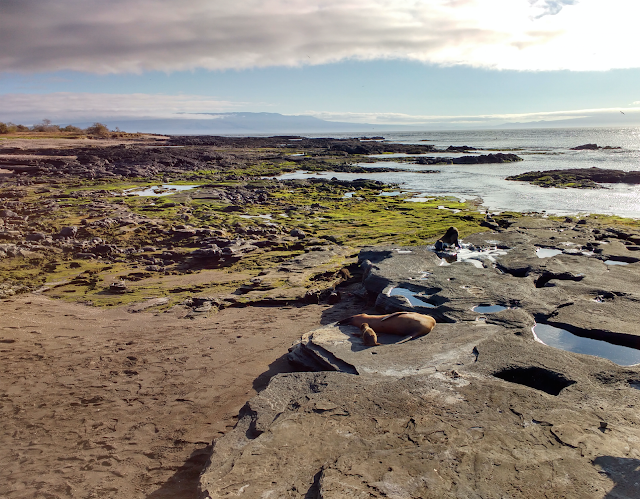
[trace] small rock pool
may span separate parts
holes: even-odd
[[[608,359],[619,365],[627,366],[640,364],[640,350],[624,346],[616,345],[604,341],[581,337],[573,334],[563,329],[546,324],[537,323],[532,329],[535,339],[541,343],[549,346],[576,353],[591,355]]]
[[[564,251],[552,248],[538,248],[536,251],[536,256],[539,258],[549,258],[560,254]]]
[[[125,190],[125,194],[132,194],[138,196],[145,196],[158,197],[176,194],[177,192],[189,190],[200,186],[198,185],[187,185],[167,184],[163,184],[158,186],[152,186],[144,189],[134,188]]]
[[[508,309],[510,307],[507,307],[499,305],[480,305],[473,307],[472,310],[474,312],[483,314],[488,313],[495,313],[503,311]]]
[[[417,307],[436,308],[436,306],[430,303],[425,300],[425,296],[402,287],[395,287],[389,292],[389,296],[404,296],[409,300],[410,304]]]

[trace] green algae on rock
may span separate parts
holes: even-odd
[[[589,189],[595,189],[604,188],[601,183],[615,183],[640,184],[640,171],[635,171],[627,172],[620,170],[594,168],[585,169],[575,169],[553,170],[526,172],[521,174],[507,177],[506,180],[511,180],[526,181],[532,184],[544,187],[561,187]]]

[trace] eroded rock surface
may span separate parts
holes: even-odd
[[[399,336],[379,335],[380,347],[365,347],[353,326],[328,325],[305,334],[291,350],[288,358],[304,372],[277,375],[264,391],[245,405],[235,430],[215,441],[211,461],[201,478],[201,497],[356,498],[384,497],[401,498],[614,498],[640,498],[640,366],[621,366],[603,358],[569,352],[537,342],[531,330],[537,321],[560,326],[580,335],[638,348],[640,281],[632,234],[605,231],[569,220],[563,223],[525,216],[499,232],[478,234],[465,239],[464,262],[425,247],[364,249],[359,256],[364,272],[360,295],[374,301],[380,313],[408,310],[431,314],[439,322],[428,336],[398,345]],[[494,313],[479,313],[471,309],[479,305],[505,307]],[[542,259],[540,248],[562,250]]]

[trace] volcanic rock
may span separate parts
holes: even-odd
[[[450,264],[429,247],[365,248],[358,258],[364,268],[362,291],[390,312],[405,310],[433,315],[438,321],[432,333],[404,344],[394,344],[404,336],[378,334],[379,347],[365,347],[355,327],[330,324],[305,334],[290,350],[289,360],[303,372],[275,376],[266,389],[244,406],[235,429],[215,441],[209,465],[201,477],[201,496],[213,499],[241,494],[245,497],[423,497],[428,498],[497,497],[531,498],[536,497],[638,497],[640,418],[640,366],[621,366],[607,359],[562,350],[537,342],[531,327],[543,322],[572,328],[573,333],[613,343],[640,338],[636,325],[640,319],[640,264],[610,265],[585,247],[598,243],[589,226],[523,217],[501,232],[467,237]],[[538,248],[574,249],[580,251],[539,258]],[[473,311],[478,306],[502,306],[491,313]],[[611,233],[609,244],[621,242]],[[613,252],[623,252],[623,244]]]

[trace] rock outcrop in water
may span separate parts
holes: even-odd
[[[524,172],[526,173],[507,177],[506,180],[513,180],[526,181],[542,187],[561,187],[584,188],[604,188],[598,184],[607,183],[611,183],[640,184],[640,171],[627,171],[608,169],[603,169],[595,168],[555,170]]]
[[[616,149],[621,149],[620,147],[616,147],[608,146],[601,147],[594,143],[590,143],[582,145],[571,148],[571,150],[596,150],[603,149],[607,150]]]
[[[638,497],[640,469],[640,367],[618,365],[606,359],[564,351],[536,341],[531,328],[538,322],[560,327],[579,335],[639,348],[640,255],[639,234],[595,228],[589,224],[523,217],[494,233],[477,234],[466,239],[456,263],[446,264],[456,259],[425,247],[364,249],[359,256],[365,273],[359,294],[375,301],[379,312],[416,311],[437,317],[438,323],[430,335],[396,346],[397,337],[378,336],[382,346],[364,347],[353,326],[328,325],[308,333],[291,349],[290,360],[304,372],[276,376],[265,390],[245,405],[235,429],[215,442],[210,463],[201,478],[202,497],[376,497],[439,498]],[[473,311],[477,305],[502,305],[495,313]],[[541,259],[540,247],[560,250],[557,255]]]
[[[523,160],[522,158],[514,154],[495,153],[497,154],[492,154],[469,156],[462,156],[453,158],[439,157],[421,157],[416,160],[416,164],[426,164],[424,165],[440,164],[496,164],[517,162]]]

